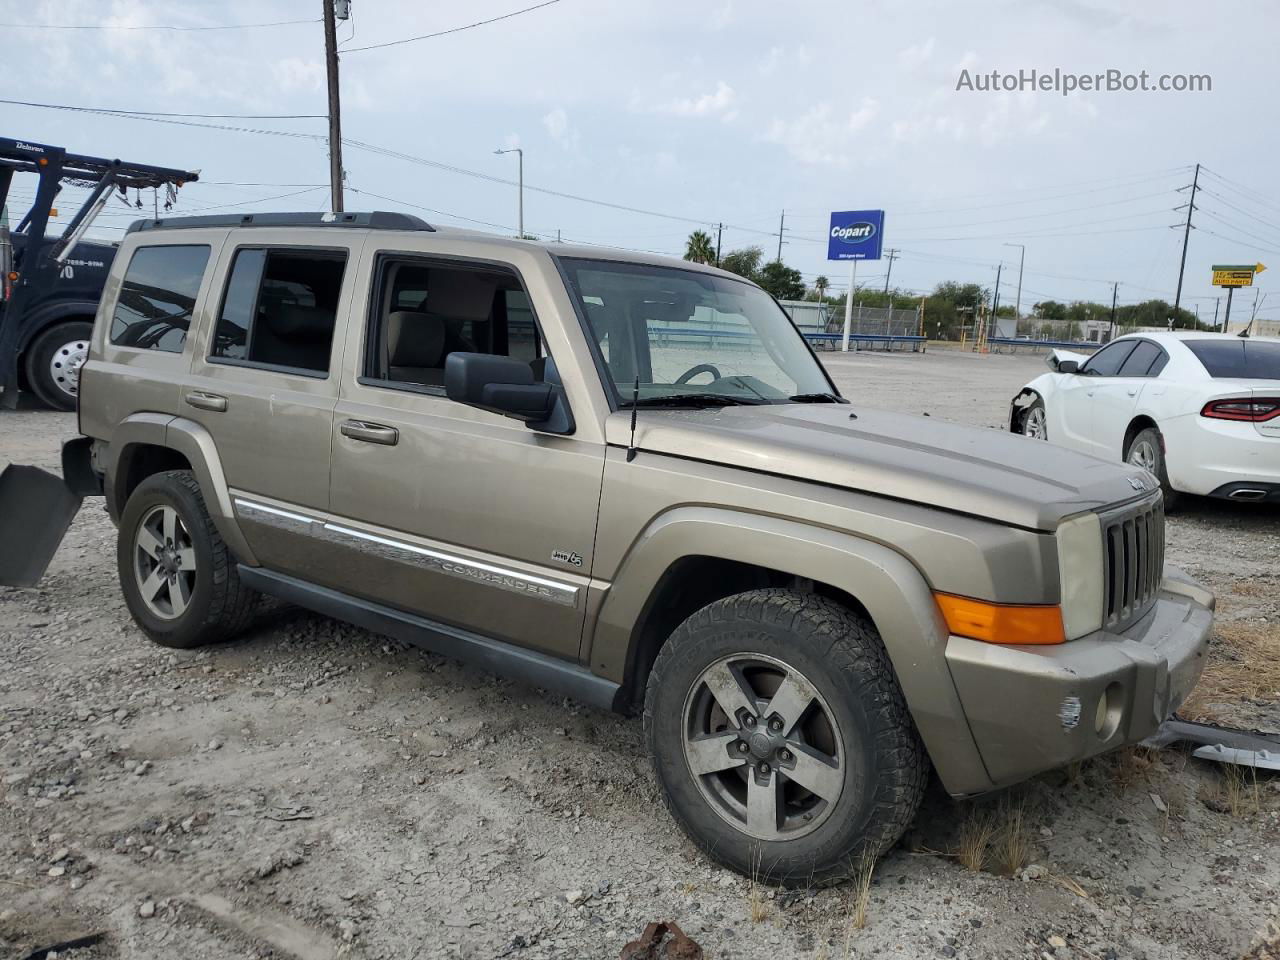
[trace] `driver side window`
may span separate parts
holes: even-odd
[[[1135,347],[1138,341],[1134,340],[1126,340],[1110,344],[1095,354],[1086,362],[1081,372],[1087,376],[1116,376],[1124,362]]]

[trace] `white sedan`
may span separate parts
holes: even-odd
[[[1161,482],[1168,506],[1173,506],[1180,492],[1243,501],[1280,502],[1280,339],[1191,332],[1135,333],[1120,337],[1090,356],[1062,351],[1052,351],[1047,361],[1052,371],[1033,380],[1014,398],[1009,424],[1013,431],[1109,459],[1120,459],[1145,468]]]

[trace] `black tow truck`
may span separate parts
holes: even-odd
[[[163,189],[171,202],[177,188],[198,179],[199,173],[69,153],[63,148],[31,141],[0,138],[0,212],[5,210],[15,173],[32,173],[38,178],[34,202],[12,231],[0,216],[0,408],[15,409],[20,388],[32,392],[42,403],[55,409],[74,410],[77,401],[79,368],[86,358],[93,320],[116,247],[81,239],[115,191],[124,197],[128,189]],[[66,183],[90,188],[90,193],[59,237],[46,234],[57,196]]]

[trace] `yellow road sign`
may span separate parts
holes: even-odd
[[[1239,265],[1213,265],[1211,269],[1213,273],[1213,285],[1224,287],[1247,287],[1252,285],[1255,274],[1262,272],[1267,268],[1261,262],[1253,264]]]

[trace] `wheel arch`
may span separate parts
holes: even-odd
[[[113,432],[105,457],[105,490],[109,515],[118,521],[130,494],[146,477],[165,470],[188,469],[193,473],[204,495],[209,514],[223,540],[241,562],[257,566],[256,560],[236,521],[221,463],[212,437],[205,428],[191,420],[166,414],[142,412],[126,417]]]
[[[882,544],[791,520],[707,507],[681,507],[658,518],[630,550],[601,605],[587,654],[591,670],[623,684],[623,696],[633,701],[642,695],[652,661],[676,625],[694,610],[723,597],[762,586],[793,586],[827,596],[867,617],[879,632],[924,744],[948,790],[958,794],[990,790],[990,781],[970,732],[944,657],[948,634],[930,588],[920,571],[905,556]]]
[[[95,322],[98,306],[97,302],[76,300],[48,304],[34,311],[27,319],[19,335],[18,352],[20,360],[34,340],[47,330],[63,323],[78,322],[86,322],[92,326]]]
[[[1011,399],[1008,423],[1010,432],[1021,433],[1021,415],[1037,400],[1044,402],[1044,397],[1037,389],[1031,386],[1027,386]]]
[[[1122,460],[1126,458],[1131,444],[1138,434],[1145,429],[1155,429],[1163,439],[1158,423],[1150,416],[1146,414],[1138,414],[1133,417],[1126,430],[1119,455]]]

